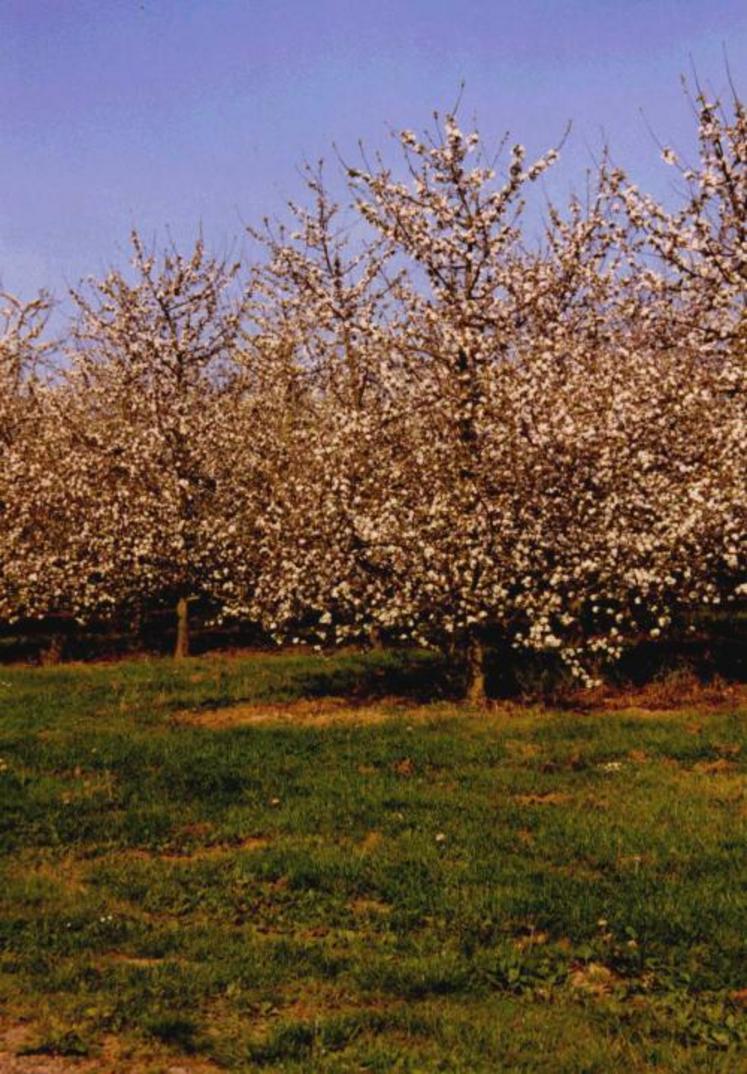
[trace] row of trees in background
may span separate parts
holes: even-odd
[[[257,622],[279,640],[312,638],[321,644],[381,637],[414,641],[463,655],[474,701],[484,694],[483,649],[489,640],[556,654],[586,682],[631,639],[662,634],[687,610],[743,594],[747,496],[747,112],[738,98],[725,110],[702,95],[697,98],[700,158],[689,167],[666,148],[661,155],[680,173],[680,205],[671,212],[642,193],[605,159],[586,195],[561,208],[545,202],[543,235],[528,240],[525,201],[558,153],[529,162],[520,144],[491,155],[480,138],[446,115],[430,135],[400,132],[401,166],[392,168],[379,158],[345,170],[353,204],[349,215],[330,199],[320,169],[307,171],[308,206],[292,206],[291,222],[253,232],[266,254],[248,269],[213,258],[199,241],[187,256],[172,248],[157,257],[134,234],[132,269],[94,280],[72,294],[78,311],[59,360],[42,341],[47,298],[25,305],[7,298],[0,350],[0,621],[68,615],[83,621],[111,616],[134,619],[146,608],[167,603],[179,611],[178,654],[188,652],[188,602],[199,600],[219,615]]]

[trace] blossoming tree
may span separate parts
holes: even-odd
[[[27,480],[27,459],[44,421],[44,390],[40,373],[40,363],[53,345],[43,342],[43,334],[51,307],[51,298],[44,293],[26,304],[8,293],[0,296],[0,620],[12,620],[18,617],[20,606],[16,577],[20,566],[17,553],[17,537],[19,530],[19,517],[36,494],[36,489]]]
[[[524,192],[554,159],[554,151],[527,167],[523,147],[513,147],[503,179],[485,159],[478,134],[466,134],[447,116],[441,138],[419,139],[409,130],[400,135],[406,166],[404,181],[383,165],[349,173],[359,211],[391,258],[409,269],[392,290],[397,302],[381,328],[370,374],[375,383],[391,386],[384,409],[369,404],[355,412],[330,380],[316,446],[298,469],[291,503],[305,508],[281,513],[275,537],[290,576],[303,580],[304,604],[314,610],[324,639],[351,637],[375,623],[395,635],[441,646],[455,645],[465,653],[470,697],[484,698],[483,643],[499,637],[518,647],[557,651],[577,675],[589,682],[596,661],[617,657],[625,640],[667,628],[681,603],[695,603],[719,589],[710,558],[727,517],[733,527],[740,511],[740,414],[692,336],[683,333],[664,280],[641,263],[634,226],[618,212],[625,177],[603,165],[597,192],[586,206],[575,200],[565,215],[550,206],[545,244],[528,248],[520,228]],[[339,432],[346,429],[375,446],[352,481]],[[294,618],[280,586],[266,596],[272,620]],[[285,294],[298,284],[297,272],[283,275]]]
[[[166,601],[177,610],[177,657],[188,653],[188,601],[201,597],[220,605],[226,594],[250,573],[254,562],[251,546],[240,542],[236,520],[244,496],[256,487],[258,457],[266,415],[253,398],[235,358],[242,332],[244,294],[232,286],[239,268],[208,256],[200,239],[188,257],[171,248],[159,259],[149,253],[136,233],[132,236],[134,279],[117,270],[73,295],[80,314],[74,326],[70,369],[56,404],[71,449],[58,466],[58,481],[68,522],[69,604],[82,617]]]

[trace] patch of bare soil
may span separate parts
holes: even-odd
[[[270,842],[269,838],[258,836],[250,836],[234,842],[215,843],[183,850],[165,851],[157,855],[161,860],[174,861],[192,861],[216,858],[232,853],[257,851],[265,848]]]
[[[504,747],[509,755],[513,758],[522,762],[529,761],[541,754],[541,747],[535,743],[519,739],[507,739],[504,743]]]
[[[354,899],[349,902],[349,907],[354,914],[366,917],[375,917],[386,916],[392,912],[392,907],[386,903],[373,898],[360,897]]]
[[[40,1055],[14,1055],[0,1051],[0,1074],[142,1074],[146,1070],[157,1072],[161,1074],[219,1074],[220,1068],[201,1061],[196,1061],[181,1056],[176,1063],[158,1062],[157,1067],[153,1065],[154,1060],[145,1059],[141,1057],[125,1060],[99,1056],[95,1058],[75,1059],[67,1057]]]
[[[120,851],[117,856],[133,859],[185,863],[219,858],[232,853],[257,851],[265,848],[271,842],[268,838],[261,836],[249,836],[242,839],[228,842],[219,842],[190,847],[158,850],[152,850],[137,848]]]
[[[136,1051],[112,1035],[104,1039],[95,1057],[75,1057],[38,1053],[22,1054],[28,1049],[33,1049],[39,1038],[38,1028],[26,1022],[0,1024],[0,1074],[142,1074],[146,1071],[162,1074],[218,1074],[219,1068],[207,1061],[185,1056],[174,1057],[163,1053],[149,1055],[142,1051]]]
[[[557,875],[565,877],[570,877],[576,880],[583,880],[591,884],[597,883],[602,879],[604,874],[602,870],[583,861],[572,860],[567,863],[561,864],[549,864],[547,867],[549,871]]]
[[[23,1055],[17,1055],[0,1050],[0,1074],[105,1074],[114,1068],[107,1066],[102,1066],[100,1060],[74,1060],[57,1056]]]
[[[618,689],[606,686],[573,694],[573,706],[585,711],[606,711],[639,710],[645,713],[658,714],[681,708],[695,709],[706,714],[747,706],[747,683],[728,682],[717,678],[705,684],[692,673],[678,672],[636,688]]]
[[[378,849],[383,841],[383,836],[381,832],[373,830],[365,835],[358,846],[358,852],[362,857]]]
[[[106,963],[120,965],[137,968],[154,968],[164,965],[167,961],[165,958],[157,957],[151,957],[133,956],[118,952],[112,952],[104,956]],[[172,963],[175,961],[172,957],[168,961]]]
[[[441,716],[459,714],[461,706],[456,702],[414,705],[406,699],[397,697],[358,702],[342,697],[325,697],[280,703],[245,702],[208,710],[186,710],[172,715],[172,723],[216,730],[268,724],[291,724],[301,726],[326,727],[341,725],[379,725],[398,718],[411,726]],[[635,688],[622,689],[606,686],[576,692],[568,700],[568,708],[589,715],[603,715],[608,712],[625,712],[633,715],[662,717],[686,708],[704,716],[737,708],[747,708],[747,684],[727,682],[717,679],[705,684],[689,673],[676,673],[666,678]],[[480,714],[465,711],[459,718],[478,720],[483,723],[505,726],[520,718],[546,712],[547,707],[507,700],[491,702]],[[520,760],[528,760],[540,750],[536,745],[511,739],[507,744],[509,751]]]
[[[524,805],[557,805],[564,804],[572,800],[572,795],[559,792],[543,792],[545,793],[514,795],[513,799],[517,804]]]
[[[86,890],[86,862],[69,855],[51,860],[38,860],[33,849],[22,852],[9,866],[10,875],[27,881],[36,880],[49,884],[58,890],[61,888],[71,895],[79,895]]]
[[[114,1068],[103,1062],[103,1056],[94,1059],[84,1059],[42,1054],[18,1054],[33,1046],[38,1038],[35,1027],[26,1022],[13,1023],[0,1026],[0,1074],[100,1074],[106,1074]]]
[[[699,762],[694,765],[694,771],[708,775],[721,775],[730,773],[738,770],[738,765],[735,761],[723,757],[709,762],[705,761]]]
[[[602,996],[610,994],[619,978],[617,974],[612,970],[600,963],[590,962],[585,964],[579,964],[572,969],[568,979],[570,987],[576,991],[592,996]]]
[[[305,987],[289,990],[272,1014],[288,1021],[311,1021],[334,1014],[345,1014],[358,1012],[391,1009],[400,1006],[400,1000],[371,995],[364,998],[357,995],[352,995],[339,985],[317,981],[312,988]]]
[[[284,703],[243,703],[210,710],[185,711],[174,715],[173,721],[180,724],[219,730],[240,726],[285,723],[308,726],[323,727],[342,723],[363,725],[384,723],[399,714],[406,716],[408,722],[432,718],[434,714],[434,708],[425,706],[413,707],[399,699],[367,704],[356,704],[348,698],[328,697],[320,699],[305,699]]]

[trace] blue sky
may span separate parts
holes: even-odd
[[[569,118],[575,126],[551,185],[558,197],[583,181],[583,173],[604,139],[641,185],[666,198],[673,174],[661,165],[647,122],[665,142],[688,147],[693,125],[678,79],[695,64],[702,81],[716,93],[725,91],[724,46],[741,93],[747,94],[747,2],[738,0],[415,0],[409,2],[342,0],[4,0],[0,5],[0,280],[5,288],[27,295],[44,286],[63,298],[66,286],[124,260],[129,229],[135,223],[147,237],[165,238],[167,227],[179,243],[191,241],[200,222],[209,245],[221,252],[241,238],[243,222],[256,222],[265,214],[283,216],[285,199],[299,195],[298,164],[332,154],[333,141],[352,159],[359,137],[372,149],[387,146],[389,127],[426,127],[433,109],[446,110],[455,100],[461,79],[466,81],[461,113],[466,123],[475,115],[482,133],[497,139],[506,130],[536,152],[555,144]]]

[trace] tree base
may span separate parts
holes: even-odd
[[[481,639],[471,638],[467,644],[466,661],[466,683],[465,700],[472,707],[485,707],[489,703],[486,688],[485,659],[484,649]]]

